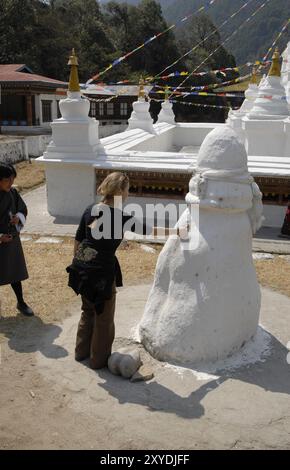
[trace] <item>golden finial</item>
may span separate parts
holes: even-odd
[[[71,66],[70,76],[69,83],[69,88],[68,88],[70,92],[78,92],[80,91],[80,87],[78,73],[78,59],[75,53],[75,49],[72,49],[72,53],[69,59],[68,65]]]
[[[145,95],[146,95],[144,87],[145,83],[143,78],[142,75],[139,81],[139,91],[138,98],[140,98],[144,100],[145,99]]]
[[[257,71],[256,67],[253,67],[252,72],[252,76],[250,82],[250,84],[253,84],[257,85],[258,83]]]
[[[170,89],[170,88],[171,87],[167,86],[166,85],[164,93],[165,95],[165,101],[168,101],[169,99],[169,95],[171,94]]]
[[[276,48],[272,58],[272,64],[268,74],[268,76],[275,76],[280,77],[281,75],[280,57],[279,50],[280,49]]]

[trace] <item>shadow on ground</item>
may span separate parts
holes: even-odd
[[[103,388],[112,396],[118,400],[120,404],[133,403],[145,407],[151,411],[159,411],[167,413],[172,413],[184,418],[191,419],[196,419],[201,417],[205,411],[204,407],[201,402],[208,394],[215,390],[222,384],[229,380],[240,381],[257,386],[268,392],[290,395],[290,366],[286,360],[288,352],[287,348],[274,337],[270,335],[270,341],[271,351],[270,355],[263,359],[264,362],[259,362],[241,367],[235,370],[218,370],[214,373],[219,377],[204,383],[186,397],[182,397],[170,389],[154,381],[146,383],[133,384],[119,377],[114,376],[104,369],[98,372],[99,377],[101,377],[105,382],[98,385]],[[202,372],[202,368],[199,368],[199,372]]]
[[[54,342],[60,335],[62,331],[61,327],[57,325],[44,323],[40,318],[36,316],[29,318],[24,318],[19,315],[16,317],[0,317],[0,334],[3,334],[8,340],[8,347],[13,350],[19,353],[33,353],[38,351],[48,358],[57,359],[65,357],[68,355],[67,350],[60,346],[54,344]],[[46,341],[42,341],[44,337]]]

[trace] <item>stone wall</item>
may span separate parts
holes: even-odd
[[[129,124],[125,123],[123,124],[115,124],[117,125],[111,124],[103,125],[99,125],[99,138],[103,138],[119,133],[123,132],[127,129],[128,125]]]
[[[28,144],[26,139],[11,139],[0,139],[0,161],[10,163],[16,163],[28,159]]]

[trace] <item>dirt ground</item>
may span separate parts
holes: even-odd
[[[75,295],[67,286],[67,275],[64,268],[71,262],[73,243],[72,239],[64,239],[62,244],[39,244],[32,240],[23,243],[30,275],[30,279],[23,284],[26,300],[34,307],[37,317],[28,319],[16,314],[14,297],[9,286],[0,287],[2,314],[0,321],[0,357],[1,361],[0,388],[0,407],[1,411],[0,432],[0,449],[31,449],[43,448],[44,442],[49,442],[49,448],[59,449],[86,448],[85,435],[94,436],[97,424],[92,417],[83,417],[81,409],[77,412],[71,410],[71,403],[84,388],[77,382],[60,389],[53,389],[45,377],[45,370],[40,373],[36,355],[40,353],[45,357],[46,351],[39,349],[38,338],[47,337],[52,345],[62,329],[57,324],[70,315],[70,306],[75,305],[78,301]],[[154,246],[155,252],[145,252],[139,244],[131,242],[119,249],[117,254],[123,271],[125,286],[143,284],[152,280],[160,247]],[[261,283],[290,296],[289,280],[290,276],[290,261],[277,257],[273,260],[256,261],[257,272]],[[147,442],[135,435],[134,444],[129,440],[119,448],[154,448],[155,443],[152,439]],[[108,448],[108,436],[99,431],[95,444],[89,448]],[[55,346],[56,354],[62,357],[62,347]],[[90,388],[97,378],[92,375],[90,381]],[[114,436],[114,442],[122,442],[121,438]],[[77,426],[79,437],[72,432]],[[151,423],[157,422],[152,414]],[[120,383],[121,390],[127,384]],[[96,405],[103,399],[101,394]],[[123,406],[121,414],[127,410]],[[59,365],[57,374],[61,373]],[[132,396],[135,400],[135,391]],[[118,387],[117,381],[114,387]],[[208,444],[204,443],[205,449]]]
[[[18,163],[15,166],[17,173],[17,177],[15,181],[16,186],[21,193],[24,193],[34,189],[44,183],[45,179],[45,169],[43,164],[36,163],[33,159],[29,162],[27,161]]]
[[[72,261],[73,245],[73,240],[69,239],[63,239],[63,243],[57,244],[35,243],[36,238],[32,241],[28,241],[23,243],[24,250],[30,278],[23,283],[24,293],[26,301],[32,306],[39,317],[44,321],[61,321],[65,316],[62,309],[62,305],[68,305],[76,300],[76,296],[72,290],[67,286],[68,276],[65,269]],[[132,242],[128,243],[124,243],[117,253],[118,258],[121,265],[123,276],[123,281],[125,285],[132,285],[144,282],[150,282],[153,277],[158,255],[161,248],[157,246],[154,253],[145,252],[138,244]],[[14,322],[16,312],[15,305],[15,298],[10,286],[0,286],[0,296],[2,308],[2,317],[9,318]]]

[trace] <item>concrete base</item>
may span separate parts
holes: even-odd
[[[285,206],[280,206],[267,204],[263,204],[263,214],[265,218],[264,223],[263,221],[263,226],[268,227],[282,227],[286,212],[287,207]]]
[[[50,215],[57,217],[70,217],[79,218],[87,206],[95,202],[96,198],[96,176],[95,171],[92,165],[74,164],[64,163],[63,165],[51,163],[46,166],[47,192],[47,209]]]
[[[284,121],[282,115],[280,120],[257,120],[249,119],[247,116],[242,119],[242,127],[245,134],[245,146],[248,155],[263,156],[274,156],[284,155],[285,140],[286,136],[284,130]]]

